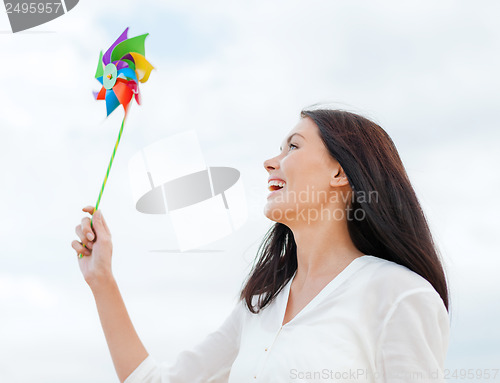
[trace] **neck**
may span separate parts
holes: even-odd
[[[297,259],[298,263],[296,279],[305,280],[327,277],[338,274],[341,271],[354,259],[365,255],[357,249],[351,239],[348,230],[346,220],[339,220],[308,222],[302,222],[290,227],[293,233],[297,248]]]

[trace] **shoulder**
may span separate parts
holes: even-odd
[[[411,336],[416,343],[420,339],[426,339],[426,343],[433,344],[439,342],[440,346],[446,347],[449,330],[449,315],[441,298],[430,282],[415,272],[404,266],[378,257],[371,256],[365,260],[366,264],[360,271],[359,285],[362,290],[364,305],[365,309],[370,310],[370,317],[380,319],[376,325],[378,330],[385,334],[385,338],[404,339]],[[407,330],[412,329],[411,335]]]
[[[373,256],[367,256],[363,260],[364,264],[356,274],[356,277],[348,289],[362,298],[363,310],[368,310],[370,314],[384,321],[396,310],[401,311],[410,304],[413,311],[418,310],[424,315],[430,311],[436,312],[443,318],[447,316],[447,311],[443,301],[430,282],[415,272],[404,266],[397,263]]]
[[[360,272],[359,278],[361,287],[372,291],[382,297],[384,297],[393,303],[406,295],[418,292],[424,292],[433,293],[439,296],[429,281],[415,272],[404,266],[391,261],[369,255],[365,260],[365,265]]]
[[[414,371],[425,374],[432,370],[443,369],[449,341],[450,329],[449,314],[439,294],[427,280],[404,266],[385,260],[376,269],[381,274],[374,277],[372,281],[380,301],[379,312],[381,321],[377,325],[378,333],[377,352],[377,363],[382,363],[385,372]],[[383,274],[388,279],[384,282]]]

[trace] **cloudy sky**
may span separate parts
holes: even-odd
[[[100,49],[106,49],[128,25],[130,37],[149,32],[145,53],[156,69],[142,89],[143,106],[133,105],[101,204],[114,240],[113,269],[136,328],[150,353],[160,360],[173,360],[178,352],[197,343],[229,314],[261,240],[271,223],[261,214],[267,195],[267,174],[261,163],[278,152],[283,138],[296,123],[301,108],[323,101],[363,114],[377,121],[393,138],[427,216],[444,261],[452,293],[452,330],[446,368],[498,369],[500,334],[497,324],[500,308],[498,232],[500,165],[498,109],[500,102],[499,3],[485,0],[468,5],[460,1],[292,1],[230,2],[85,0],[63,17],[25,32],[11,34],[6,13],[0,13],[0,140],[1,198],[4,202],[0,217],[0,382],[107,382],[117,380],[90,292],[81,275],[70,242],[75,239],[74,228],[83,216],[81,207],[95,203],[122,117],[120,110],[105,119],[105,106],[91,97],[100,86],[93,77]],[[128,172],[128,160],[142,148],[160,139],[194,128],[208,166],[230,166],[240,170],[249,212],[247,222],[232,235],[203,247],[203,251],[180,253],[167,216],[146,216],[135,211]]]

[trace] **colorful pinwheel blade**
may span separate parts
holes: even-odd
[[[111,61],[115,61],[120,59],[127,54],[131,52],[135,52],[140,54],[144,56],[145,54],[145,49],[144,45],[146,37],[150,34],[147,33],[142,35],[127,39],[127,40],[123,41],[115,46],[111,54]]]
[[[106,92],[106,90],[104,86],[103,86],[99,92],[96,96],[96,100],[105,100]]]
[[[135,97],[135,99],[138,105],[142,104],[141,103],[141,99],[139,90],[137,82],[133,81],[129,81],[128,80],[127,85],[129,88],[133,93]],[[121,80],[120,78],[119,80]]]
[[[95,78],[98,78],[103,76],[104,70],[102,63],[103,56],[103,52],[101,50],[98,63],[95,75]],[[102,81],[101,82],[102,84]]]
[[[120,104],[120,103],[113,90],[109,88],[106,92],[105,100],[106,102],[107,116],[109,116]]]
[[[132,58],[131,59],[123,58],[119,61],[128,65],[128,67],[132,69],[133,70],[137,69],[136,68],[135,64]],[[125,57],[129,56],[130,55],[126,55]],[[121,69],[120,67],[119,69]]]
[[[125,83],[121,82],[117,82],[115,86],[114,85],[113,90],[118,100],[123,106],[126,111],[127,107],[131,100],[133,95],[133,92]]]
[[[154,68],[146,59],[143,55],[135,52],[131,52],[130,54],[133,58],[135,63],[135,70],[137,74],[139,81],[143,83],[147,81],[149,77],[151,72]]]
[[[128,26],[125,30],[118,38],[110,47],[106,52],[103,57],[103,63],[106,65],[110,63],[111,61],[115,61],[117,59],[111,59],[112,53],[116,46],[123,42],[127,40]]]
[[[118,77],[123,77],[127,79],[131,79],[135,81],[137,81],[137,75],[135,71],[129,68],[122,68],[124,69],[120,69],[117,73],[118,73]]]
[[[114,63],[118,71],[119,70],[124,68],[128,68],[130,67],[126,61],[122,59],[123,60],[115,61]]]

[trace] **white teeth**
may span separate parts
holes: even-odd
[[[278,186],[282,188],[286,183],[282,181],[275,180],[271,180],[270,182],[269,180],[268,187],[274,186]]]

